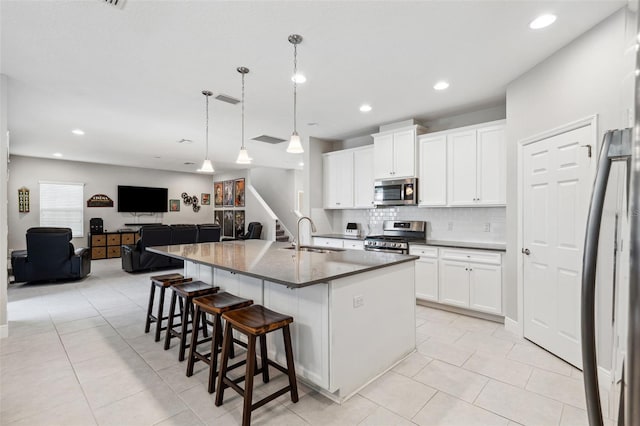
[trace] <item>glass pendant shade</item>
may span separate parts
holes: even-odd
[[[249,156],[248,152],[246,148],[242,147],[239,152],[236,162],[236,163],[241,164],[250,164],[252,160]]]
[[[296,131],[292,135],[288,146],[286,152],[291,153],[295,153],[295,154],[304,152],[304,150],[302,146],[300,137]]]
[[[199,172],[208,173],[213,173],[214,171],[214,169],[212,163],[209,159],[205,159],[200,169],[196,170]]]

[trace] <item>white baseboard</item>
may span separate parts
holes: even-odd
[[[519,323],[511,318],[505,317],[504,320],[504,325],[506,330],[515,334],[521,337],[523,336],[522,328],[521,328]]]
[[[8,328],[8,324],[3,324],[5,325],[0,325],[0,338],[7,338],[8,336],[9,329]]]

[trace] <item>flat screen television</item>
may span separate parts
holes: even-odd
[[[168,212],[168,192],[167,188],[142,187],[132,186],[123,186],[119,185],[118,188],[117,212]]]

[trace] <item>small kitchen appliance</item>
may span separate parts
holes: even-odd
[[[357,223],[349,222],[346,226],[344,233],[345,236],[358,236],[360,235],[360,231],[359,226]]]
[[[374,205],[379,206],[408,205],[417,205],[417,178],[409,178],[407,179],[379,180],[374,182]]]
[[[409,243],[426,243],[426,238],[427,222],[423,221],[383,221],[383,235],[378,235],[366,236],[364,243],[364,247],[366,251],[372,251],[402,254],[409,254]]]

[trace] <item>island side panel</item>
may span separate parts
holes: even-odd
[[[330,306],[330,357],[330,383],[332,389],[337,389],[336,396],[341,400],[347,398],[415,350],[415,262],[412,261],[332,281],[329,288]]]
[[[264,305],[269,308],[278,312],[292,316],[295,321],[290,325],[291,330],[295,369],[298,376],[313,384],[330,391],[329,374],[329,295],[328,284],[324,283],[296,289],[291,289],[281,284],[264,281]],[[282,365],[286,365],[282,334],[280,331],[268,334],[268,356]]]

